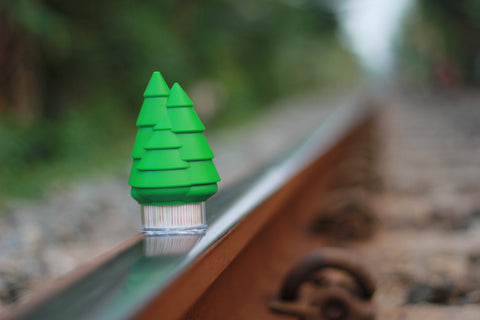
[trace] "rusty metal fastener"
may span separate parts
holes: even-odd
[[[374,320],[374,309],[371,301],[375,290],[375,283],[367,270],[357,262],[356,258],[343,250],[331,248],[323,248],[308,255],[288,273],[282,285],[278,298],[269,305],[272,311],[295,316],[300,319],[311,320]],[[349,276],[353,281],[354,287],[349,287],[340,282],[331,281],[331,275],[319,273],[328,270],[341,271]],[[300,296],[301,287],[309,282],[313,287],[305,298]]]

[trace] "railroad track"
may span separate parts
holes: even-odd
[[[301,259],[314,251],[314,263],[300,281],[321,282],[321,279],[311,279],[312,275],[323,268],[336,267],[353,273],[356,280],[360,279],[361,295],[354,289],[336,285],[339,297],[349,295],[347,307],[335,305],[330,311],[332,319],[340,319],[345,308],[358,312],[366,319],[374,318],[370,302],[374,288],[374,281],[362,271],[362,263],[351,262],[351,257],[335,251],[324,253],[315,250],[332,245],[334,237],[349,239],[366,238],[374,231],[374,216],[368,204],[368,191],[377,189],[379,183],[375,170],[375,157],[376,107],[371,102],[339,108],[321,124],[316,132],[293,153],[216,196],[207,205],[208,231],[203,235],[146,236],[140,233],[91,263],[59,280],[47,291],[14,310],[8,317],[12,319],[180,319],[283,319],[286,313],[304,312],[308,319],[312,310],[282,311],[278,304],[283,280]]]

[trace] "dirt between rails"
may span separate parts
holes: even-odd
[[[376,278],[378,287],[375,296],[378,319],[480,319],[480,94],[469,94],[460,96],[417,96],[412,98],[398,97],[390,98],[380,117],[377,172],[382,178],[382,189],[368,194],[378,220],[377,232],[368,240],[345,242],[341,245],[360,255]]]

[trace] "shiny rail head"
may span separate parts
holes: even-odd
[[[203,234],[206,230],[206,215],[205,202],[194,203],[175,205],[144,205],[141,209],[142,222],[141,231],[151,235],[170,234]]]

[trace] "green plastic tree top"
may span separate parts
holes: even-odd
[[[154,72],[144,94],[144,101],[137,122],[138,130],[132,153],[133,162],[129,182],[132,187],[131,194],[141,205],[165,205],[203,202],[215,193],[218,189],[217,182],[221,180],[212,161],[214,156],[203,133],[205,128],[193,108],[193,103],[178,83],[174,84],[170,90],[159,72]]]

